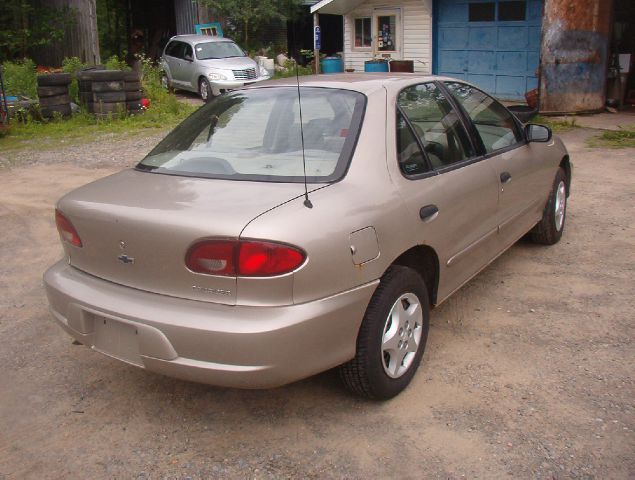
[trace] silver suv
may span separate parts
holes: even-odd
[[[171,38],[164,49],[161,61],[164,72],[162,82],[165,87],[185,90],[199,93],[205,103],[213,96],[219,95],[225,91],[271,78],[266,70],[248,57],[242,49],[230,39],[198,35],[178,35]]]

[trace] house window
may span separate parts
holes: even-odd
[[[396,39],[397,31],[396,27],[397,23],[397,19],[396,15],[381,15],[377,17],[378,30],[377,43],[377,50],[382,51],[396,51],[397,49]]]
[[[500,2],[498,6],[498,21],[524,21],[526,18],[526,1],[507,1],[503,2]]]
[[[495,21],[495,9],[496,5],[495,2],[488,2],[484,3],[469,3],[469,22],[486,22]]]
[[[371,26],[371,17],[366,17],[364,18],[356,18],[355,20],[354,43],[354,47],[359,48],[372,47]]]

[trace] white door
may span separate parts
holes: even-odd
[[[398,59],[402,59],[403,43],[403,32],[401,10],[397,9],[378,8],[373,11],[373,47],[374,55],[380,57]]]

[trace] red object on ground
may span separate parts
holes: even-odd
[[[149,99],[145,98],[142,98],[141,100],[141,104],[144,109],[146,109],[150,107],[150,103]]]

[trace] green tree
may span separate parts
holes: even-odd
[[[280,21],[285,22],[293,18],[298,14],[300,6],[300,0],[200,0],[201,4],[206,5],[214,9],[217,14],[225,18],[229,27],[242,38],[243,47],[248,49],[255,33],[263,26],[272,21]]]
[[[59,8],[46,5],[46,2],[34,0],[3,0],[0,10],[0,61],[17,59],[27,57],[32,48],[47,45],[64,39],[66,28],[76,22],[76,11],[68,7]]]

